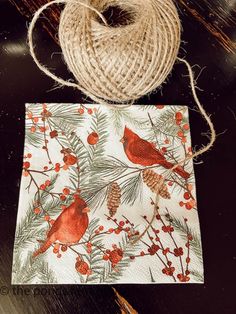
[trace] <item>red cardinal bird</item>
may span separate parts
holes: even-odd
[[[78,197],[77,197],[74,202],[61,213],[55,221],[48,233],[47,238],[40,248],[33,253],[33,258],[40,254],[45,252],[55,241],[59,241],[61,243],[68,245],[76,243],[82,238],[88,226],[88,217],[87,213],[89,210],[85,201]]]
[[[159,151],[149,142],[141,138],[135,133],[131,130],[125,126],[124,133],[124,137],[120,140],[124,147],[124,150],[128,158],[132,163],[137,164],[144,166],[150,166],[158,164],[167,169],[171,169],[174,165],[166,160],[164,155]],[[190,176],[190,174],[184,170],[180,165],[179,167],[173,170],[184,179],[188,179]]]

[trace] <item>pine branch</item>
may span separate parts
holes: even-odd
[[[155,283],[156,282],[154,278],[150,267],[149,268],[150,275],[151,281],[151,282]]]
[[[86,283],[99,283],[100,279],[99,273],[100,274],[101,274],[103,270],[104,267],[103,254],[102,250],[105,250],[104,246],[102,242],[102,235],[97,235],[94,238],[91,236],[95,234],[95,230],[98,228],[99,224],[99,220],[100,219],[96,218],[91,221],[84,237],[85,241],[87,241],[91,239],[90,241],[92,246],[92,252],[86,256],[87,261],[89,264],[92,271],[91,275],[87,276],[86,281]],[[86,245],[84,245],[84,249],[86,250],[87,249]]]
[[[47,104],[47,109],[51,114],[51,115],[50,119],[57,123],[65,122],[74,127],[78,127],[83,125],[85,119],[84,115],[80,115],[78,112],[78,105],[76,104]],[[28,110],[32,112],[34,116],[39,116],[43,110],[42,105],[43,104],[29,104],[31,105],[27,105],[27,110]]]
[[[112,121],[112,125],[113,125],[115,130],[117,134],[121,136],[123,133],[124,126],[127,124],[130,126],[132,126],[138,129],[145,129],[148,123],[150,122],[146,119],[141,119],[137,117],[137,119],[134,115],[130,110],[126,109],[121,110],[116,108],[111,108],[109,112],[110,113],[110,117]]]
[[[37,147],[41,147],[44,143],[44,142],[43,138],[42,133],[38,132],[37,130],[34,132],[31,131],[31,125],[28,124],[28,122],[26,122],[25,129],[25,146],[33,146],[37,148]]]
[[[193,275],[195,279],[199,282],[203,282],[202,283],[204,282],[204,277],[203,273],[199,272],[200,271],[190,269],[191,276],[192,275]]]
[[[109,185],[109,181],[106,181],[100,177],[99,179],[99,174],[96,175],[98,176],[93,176],[93,181],[85,183],[81,186],[81,195],[83,199],[87,202],[90,207],[95,209],[99,208],[103,204],[106,199],[106,198],[108,191]]]
[[[167,106],[169,107],[162,112],[160,114],[157,118],[153,118],[152,116],[153,124],[154,124],[153,128],[147,128],[149,129],[148,136],[148,140],[154,142],[156,141],[156,133],[160,137],[160,141],[162,138],[170,138],[172,141],[176,139],[176,136],[179,130],[179,126],[176,123],[175,118],[175,114],[179,111],[183,112],[184,107],[180,106]],[[186,123],[188,122],[186,115],[184,113],[183,118],[183,122]]]
[[[90,173],[93,178],[93,174],[99,173],[99,177],[108,178],[113,178],[118,177],[124,173],[130,168],[127,164],[116,158],[111,156],[107,156],[110,158],[104,158],[94,163],[92,169],[90,170],[94,173]]]
[[[103,272],[102,282],[111,283],[117,282],[123,275],[125,271],[130,265],[132,262],[131,256],[135,255],[135,253],[139,247],[139,242],[135,243],[134,238],[130,239],[129,239],[126,234],[122,239],[122,243],[119,244],[121,249],[123,252],[123,258],[113,269],[110,263],[108,263],[106,268],[104,268],[104,274]]]
[[[16,230],[15,237],[14,252],[16,253],[20,251],[20,249],[26,246],[31,243],[34,243],[36,238],[40,238],[45,237],[45,228],[47,227],[47,223],[44,221],[44,216],[46,212],[50,217],[55,218],[60,213],[61,209],[62,201],[58,198],[51,198],[50,192],[54,187],[57,180],[58,175],[54,175],[51,179],[51,183],[49,187],[47,187],[44,191],[40,192],[39,197],[41,203],[43,203],[43,211],[39,214],[34,214],[34,208],[37,206],[33,203],[29,204],[29,207],[25,214],[24,218],[18,223]],[[63,205],[69,204],[71,200],[68,197],[67,200],[63,202]],[[35,201],[38,201],[38,197],[36,197]]]
[[[142,198],[142,192],[143,182],[142,178],[141,171],[140,172],[136,174],[130,178],[126,179],[121,185],[122,195],[122,202],[124,203],[133,205],[136,202],[134,201],[141,200]]]
[[[14,255],[14,261],[12,271],[12,284],[30,284],[39,282],[41,284],[55,283],[57,282],[56,277],[53,271],[49,269],[48,264],[43,258],[43,256],[36,257],[38,258],[36,259],[32,258],[33,252],[29,251],[25,259],[24,260],[20,254]]]
[[[202,256],[202,249],[200,236],[194,231],[192,230],[188,227],[189,230],[187,230],[186,225],[181,221],[173,216],[171,216],[170,219],[171,223],[175,229],[179,231],[183,239],[186,239],[188,233],[190,233],[191,234],[193,239],[192,240],[190,243],[190,246],[194,252],[196,256],[201,264],[203,263]]]
[[[105,152],[105,146],[107,142],[109,135],[108,130],[107,132],[108,122],[107,115],[104,113],[99,109],[95,112],[91,122],[91,127],[92,131],[98,134],[99,138],[99,139],[98,143],[92,146],[89,146],[90,156],[90,163],[91,163],[90,167],[92,168],[94,163],[98,162],[104,156]]]
[[[70,180],[73,187],[75,191],[82,183],[87,177],[88,169],[92,160],[90,155],[89,150],[75,132],[74,127],[70,125],[63,120],[57,123],[49,119],[49,123],[51,123],[56,129],[61,131],[58,137],[58,141],[65,147],[71,149],[73,153],[77,156],[78,160],[76,167],[74,166],[71,167],[70,176]]]
[[[156,110],[156,109],[155,105],[140,105],[136,107],[138,107],[138,108],[144,111],[146,111],[151,109],[154,110],[152,109]]]

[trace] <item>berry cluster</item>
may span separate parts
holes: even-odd
[[[177,136],[180,138],[182,143],[184,144],[188,141],[187,140],[185,133],[187,131],[189,131],[189,124],[185,123],[186,124],[181,123],[183,122],[183,115],[180,111],[175,113],[175,121],[176,125],[180,126],[179,127],[179,131],[177,132]]]
[[[81,104],[79,108],[78,109],[78,113],[81,115],[85,114],[87,111],[87,114],[92,115],[94,113],[96,113],[97,109],[95,108],[91,109],[93,108],[85,108],[87,107]]]
[[[189,191],[184,193],[183,198],[185,199],[185,203],[184,201],[180,201],[179,203],[180,207],[186,206],[184,207],[188,210],[189,210],[193,209],[196,205],[196,201],[193,197],[191,193],[192,187],[191,185],[187,185],[189,186],[187,187]]]
[[[82,256],[78,256],[76,259],[75,269],[78,270],[76,271],[83,275],[91,275],[92,273],[92,271],[87,262],[84,261],[81,257]]]
[[[156,219],[151,226],[150,231],[147,232],[150,243],[141,239],[139,240],[147,247],[146,251],[142,250],[138,255],[134,255],[130,257],[133,261],[136,258],[147,256],[156,256],[161,262],[164,266],[162,273],[173,278],[174,281],[186,282],[190,280],[189,274],[190,274],[188,267],[191,261],[190,256],[190,243],[193,239],[192,235],[188,231],[187,219],[184,220],[186,227],[187,232],[186,237],[187,241],[185,245],[187,249],[184,252],[184,248],[177,245],[177,242],[174,238],[175,227],[173,227],[171,218],[168,211],[164,219],[161,215],[157,214]],[[162,232],[169,235],[170,239],[173,244],[173,249],[164,245],[164,241],[162,239]],[[181,273],[175,274],[177,268],[172,264],[175,262],[180,264]],[[143,217],[147,224],[151,224],[150,223],[145,215]],[[185,260],[186,264],[185,270],[184,267],[184,263],[183,259],[184,255],[186,256]],[[163,255],[164,259],[160,256]],[[153,226],[156,225],[156,227]]]
[[[115,245],[114,243],[112,246],[113,249],[112,250],[108,249],[106,250],[104,256],[103,254],[103,259],[106,261],[110,260],[109,261],[111,262],[112,268],[116,268],[114,267],[122,260],[124,253],[121,248],[117,247],[116,243]]]

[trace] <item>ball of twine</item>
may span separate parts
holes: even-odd
[[[176,8],[172,0],[92,0],[88,1],[66,0],[56,0],[48,3],[39,9],[34,16],[29,29],[29,41],[32,55],[35,61],[42,71],[60,84],[75,87],[79,89],[96,102],[105,101],[115,103],[123,103],[132,102],[157,88],[164,82],[171,71],[178,55],[180,43],[181,25]],[[64,59],[69,69],[73,73],[76,83],[59,78],[53,74],[38,61],[35,55],[32,40],[32,33],[34,26],[42,11],[53,3],[66,3],[60,19],[59,30],[59,39]],[[127,12],[129,17],[125,24],[118,27],[109,26],[102,14],[110,7],[117,7],[122,11]]]
[[[94,11],[78,3],[67,3],[62,13],[59,28],[59,39],[65,62],[77,81],[91,98],[95,97],[117,103],[135,100],[157,88],[164,82],[171,71],[176,60],[180,44],[180,23],[178,14],[172,0],[101,0],[91,0],[88,4],[102,14],[110,6],[116,6],[128,13],[130,18],[127,25],[116,27],[105,25]]]

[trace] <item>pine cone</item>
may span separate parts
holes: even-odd
[[[107,206],[109,210],[109,213],[111,217],[115,215],[119,206],[121,202],[121,190],[117,182],[113,182],[110,186],[109,188],[107,200]]]
[[[159,193],[160,196],[165,199],[170,199],[170,194],[168,191],[167,187],[162,181],[162,176],[154,172],[154,171],[150,169],[146,169],[142,171],[143,179],[144,183],[150,188],[152,192]]]

